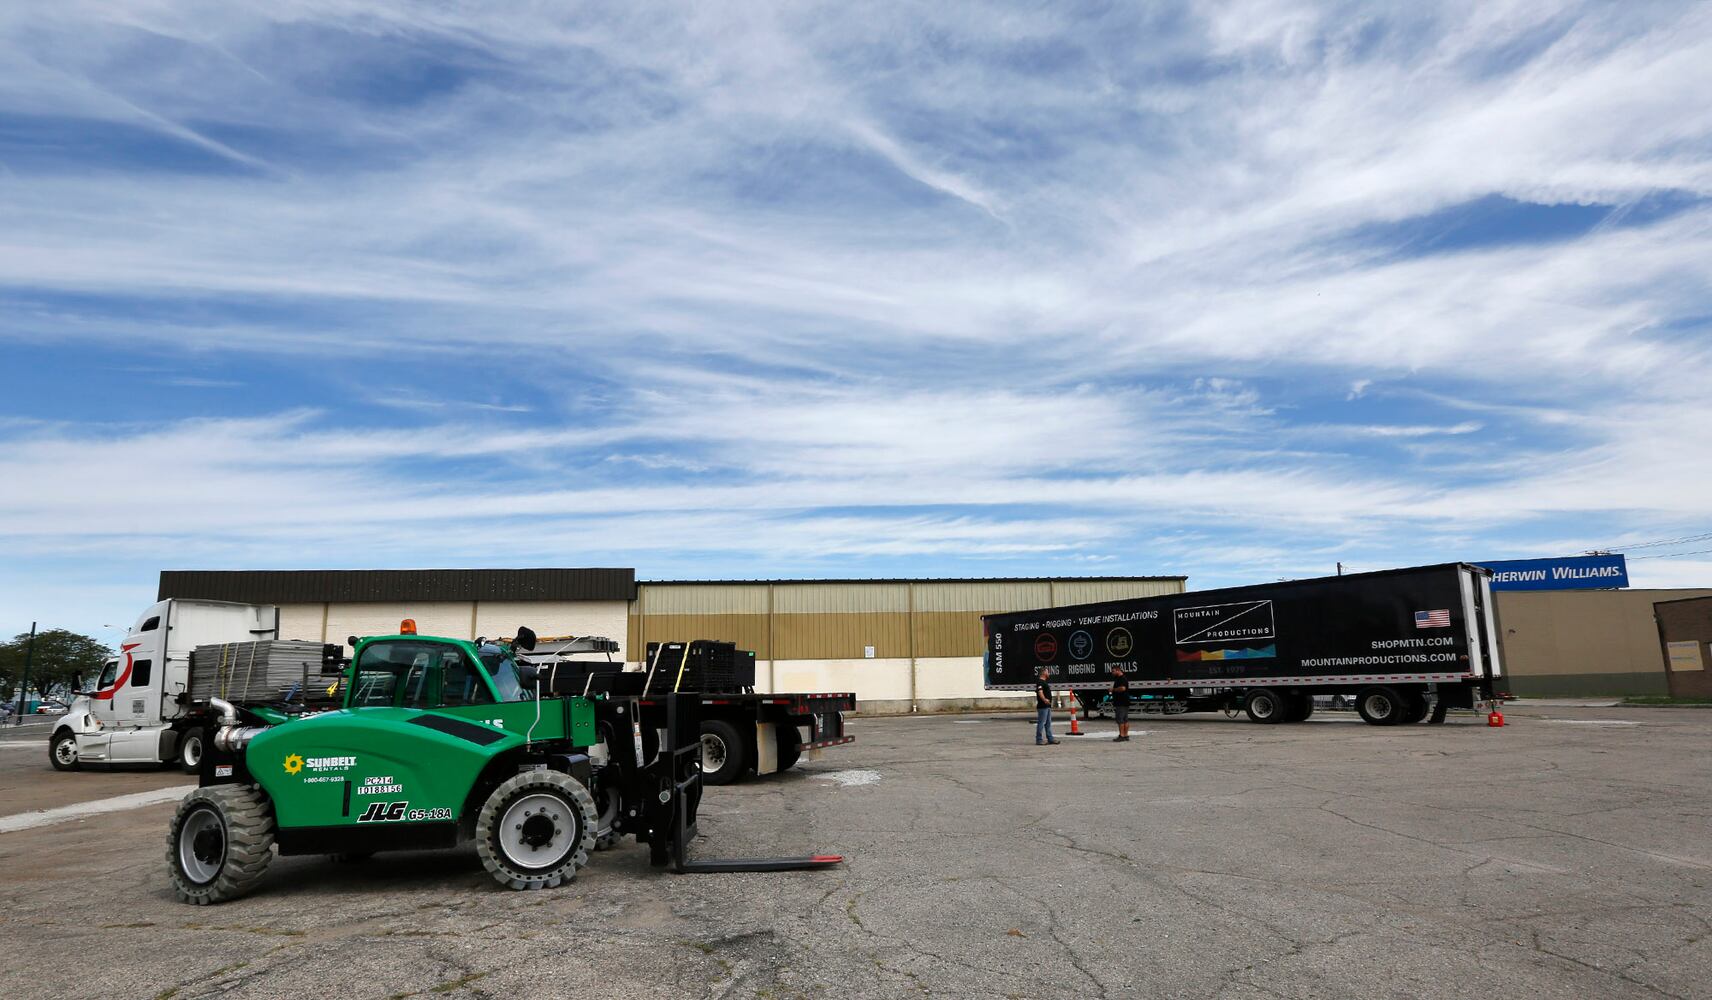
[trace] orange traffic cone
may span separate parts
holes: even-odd
[[[1489,727],[1503,727],[1505,724],[1504,715],[1495,707],[1489,714],[1487,723]]]
[[[1078,699],[1073,693],[1070,698],[1070,727],[1068,731],[1068,735],[1073,736],[1079,736],[1084,735],[1079,728],[1076,709]]]

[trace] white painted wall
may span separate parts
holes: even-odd
[[[287,640],[306,640],[320,642],[329,642],[323,632],[323,617],[325,606],[322,602],[278,605],[280,619],[279,638]]]
[[[911,698],[911,661],[906,658],[828,660],[781,660],[773,665],[772,676],[777,692],[792,693],[853,691],[860,702],[907,701]],[[1032,692],[986,691],[983,686],[982,661],[980,657],[920,658],[916,661],[916,702],[985,700],[1014,701],[1025,707],[1032,700]],[[757,661],[757,691],[770,691],[768,661]]]

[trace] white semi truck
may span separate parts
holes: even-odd
[[[48,750],[52,765],[61,771],[87,766],[157,765],[174,761],[191,773],[199,768],[204,739],[209,734],[206,695],[191,692],[191,652],[199,645],[278,639],[279,615],[276,607],[201,600],[162,600],[143,611],[121,644],[118,657],[107,662],[92,691],[81,692],[51,732]]]

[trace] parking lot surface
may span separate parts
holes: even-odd
[[[893,996],[1126,997],[1712,997],[1712,773],[1706,766],[1712,710],[1516,707],[1501,730],[1464,715],[1441,727],[1369,728],[1347,714],[1322,712],[1309,723],[1266,727],[1219,717],[1138,718],[1132,743],[1112,744],[1109,722],[1054,748],[1031,745],[1031,719],[997,715],[855,720],[856,741],[784,774],[707,792],[698,856],[841,852],[850,860],[832,872],[683,876],[655,872],[635,844],[598,855],[573,885],[532,894],[500,890],[471,851],[385,855],[355,866],[314,858],[277,858],[257,894],[223,906],[196,909],[174,901],[163,862],[170,802],[0,832],[0,932],[9,997],[695,997]],[[189,782],[168,772],[55,774],[28,740],[0,734],[0,818]]]

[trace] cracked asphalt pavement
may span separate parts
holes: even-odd
[[[1267,727],[1207,715],[1139,720],[1132,743],[1066,738],[1062,747],[1033,747],[1030,719],[1000,715],[854,720],[856,741],[781,775],[707,792],[696,854],[709,857],[838,852],[850,860],[833,872],[686,876],[654,872],[636,844],[598,855],[572,886],[535,893],[503,891],[483,872],[472,851],[384,855],[358,865],[279,857],[256,895],[221,907],[191,908],[173,900],[164,866],[168,804],[0,834],[0,937],[8,997],[636,997],[995,996],[1022,997],[1712,997],[1712,771],[1706,767],[1712,710],[1514,706],[1502,730],[1465,714],[1446,725],[1380,729],[1325,711],[1308,723]],[[54,774],[36,749],[0,745],[0,816],[185,782],[170,773]],[[874,771],[879,780],[831,780],[850,770]]]

